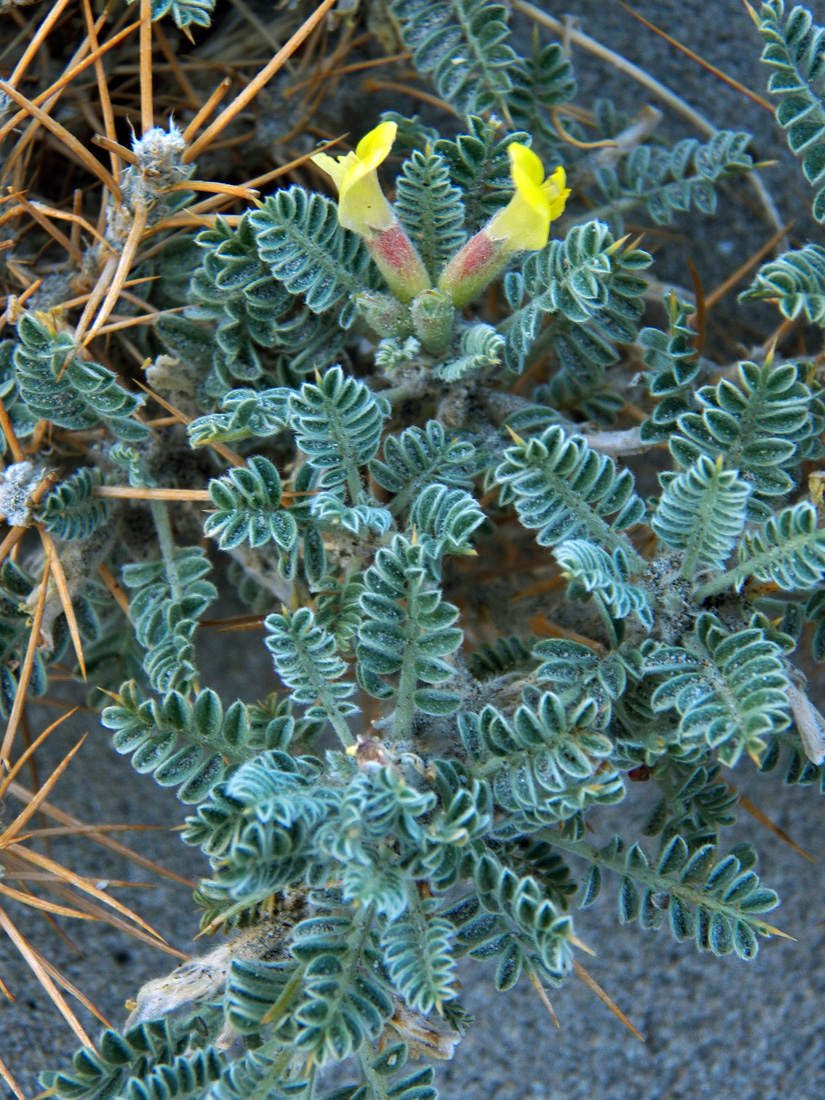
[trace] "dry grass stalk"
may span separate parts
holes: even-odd
[[[536,24],[544,26],[599,58],[640,84],[679,115],[684,118],[704,136],[711,137],[716,131],[716,127],[700,113],[692,108],[669,88],[620,54],[570,26],[567,22],[558,19],[526,0],[513,0],[512,8],[523,14]],[[758,196],[767,217],[774,229],[778,229],[781,224],[774,201],[758,174],[749,176],[749,183]],[[783,248],[787,248],[787,242],[783,242]]]
[[[187,144],[191,143],[193,137],[204,123],[212,114],[231,86],[233,80],[227,76],[213,91],[183,132],[183,139]]]
[[[56,0],[54,5],[40,25],[15,67],[9,79],[11,84],[16,85],[24,75],[30,63],[68,5],[69,0]]]
[[[224,130],[230,121],[248,105],[257,94],[272,78],[318,24],[337,0],[322,0],[321,4],[291,37],[269,62],[205,131],[188,147],[183,157],[184,163],[189,163]]]
[[[114,35],[101,46],[96,46],[85,58],[66,70],[64,74],[44,91],[38,94],[31,102],[40,107],[57,92],[62,90],[87,68],[91,65],[100,66],[102,57],[115,46],[119,44],[141,25],[135,22]],[[0,141],[23,121],[28,117],[28,111],[23,109],[10,117],[0,128]],[[96,42],[96,25],[91,23],[89,31],[90,39]]]
[[[142,500],[160,500],[199,501],[210,502],[211,498],[208,490],[164,488],[142,488],[138,487],[101,485],[94,488],[93,495],[100,497],[108,498]]]
[[[0,908],[0,925],[34,973],[41,985],[82,1044],[89,1049],[94,1049],[94,1045],[56,985],[42,957],[18,930],[4,909]]]
[[[107,291],[106,296],[88,333],[84,338],[82,346],[87,346],[106,322],[116,303],[121,291],[127,280],[132,263],[148,219],[148,208],[140,203],[135,209],[134,218]]]
[[[19,725],[32,672],[35,654],[39,641],[41,625],[45,608],[48,580],[51,567],[51,560],[47,558],[41,578],[39,592],[23,664],[19,671],[17,687],[14,702],[0,749],[0,764],[10,758],[9,754]]]
[[[112,175],[68,130],[20,93],[7,82],[0,80],[0,91],[4,92],[30,115],[55,135],[104,185],[119,204],[122,198],[120,188]]]
[[[83,680],[86,681],[86,669],[80,634],[67,579],[53,539],[41,524],[37,524],[38,531],[49,559],[67,622]]]
[[[752,91],[730,76],[711,64],[635,11],[621,0],[617,0],[620,6],[634,18],[703,68],[717,77],[733,89],[744,95],[772,114],[775,109],[771,103]]]
[[[140,0],[140,7],[141,19],[139,49],[141,126],[144,137],[154,124],[152,57],[152,19],[151,0]]]
[[[601,1002],[607,1006],[610,1010],[641,1042],[645,1043],[645,1038],[616,1004],[613,1000],[578,960],[573,958],[573,971]]]
[[[27,1100],[27,1098],[2,1059],[0,1057],[0,1076],[6,1083],[17,1100]],[[0,989],[11,1001],[13,999],[0,978]]]

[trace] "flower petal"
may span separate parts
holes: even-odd
[[[569,191],[564,185],[566,181],[564,169],[560,167],[544,182],[541,161],[535,153],[524,145],[514,142],[508,148],[515,194],[508,205],[494,216],[486,229],[492,238],[502,242],[505,251],[536,250],[543,248],[548,240],[550,221],[562,213]]]
[[[542,196],[543,201],[539,204],[531,203],[521,191],[517,191],[506,207],[497,213],[487,227],[488,235],[494,240],[502,241],[505,251],[538,250],[544,247],[549,236],[550,216],[549,205],[540,190],[536,188]]]
[[[511,167],[511,176],[516,189],[528,188],[532,185],[541,186],[544,178],[543,166],[540,159],[532,149],[518,142],[512,142],[507,149]]]
[[[380,124],[362,138],[356,148],[356,155],[368,171],[374,169],[385,160],[391,150],[397,135],[397,123],[388,121]]]
[[[391,227],[396,220],[393,210],[383,193],[375,170],[364,171],[359,162],[344,175],[340,188],[338,208],[339,223],[345,228],[350,229],[369,239],[374,230],[385,230]]]
[[[369,238],[374,230],[384,230],[394,224],[395,216],[381,189],[376,170],[389,154],[397,134],[397,123],[385,121],[365,135],[354,150],[336,159],[323,153],[315,154],[311,160],[332,178],[339,191],[338,215],[341,226]]]
[[[547,197],[550,204],[550,212],[551,220],[559,217],[564,210],[567,198],[572,191],[566,187],[566,176],[564,168],[560,166],[553,172],[542,185],[542,189]]]
[[[364,238],[376,263],[396,298],[405,304],[430,285],[429,276],[419,255],[398,221],[392,207],[383,193],[376,170],[389,154],[397,134],[397,124],[389,121],[380,124],[362,138],[354,151],[336,159],[321,153],[312,156],[313,162],[333,179],[338,189],[338,220],[340,225]]]
[[[351,152],[343,156],[335,158],[325,153],[316,154],[310,158],[320,169],[330,176],[340,192],[343,178],[352,161],[357,160],[355,153]]]

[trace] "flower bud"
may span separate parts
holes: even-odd
[[[414,333],[426,350],[435,354],[441,352],[448,344],[452,331],[455,314],[455,308],[449,296],[443,292],[435,289],[425,289],[413,301],[410,308]]]
[[[357,295],[356,300],[359,314],[373,331],[382,338],[402,338],[412,334],[412,321],[409,308],[390,295],[372,291],[366,291]]]

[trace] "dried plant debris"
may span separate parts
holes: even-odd
[[[624,118],[610,103],[578,104],[572,62],[561,42],[536,39],[528,57],[516,52],[507,6],[485,0],[369,0],[218,9],[208,2],[58,3],[3,6],[1,277],[6,298],[0,356],[2,450],[0,558],[0,794],[27,802],[0,837],[0,896],[53,915],[105,919],[175,953],[108,892],[42,854],[33,821],[70,758],[34,791],[18,783],[40,742],[28,748],[28,701],[68,674],[86,682],[87,706],[145,782],[172,788],[188,811],[182,839],[210,861],[193,907],[218,946],[139,989],[124,1027],[108,1026],[94,1045],[57,987],[77,993],[0,908],[0,921],[84,1046],[69,1065],[44,1071],[41,1084],[59,1098],[414,1100],[437,1097],[431,1061],[451,1057],[473,1020],[462,1006],[455,963],[465,956],[487,965],[500,992],[526,975],[542,996],[575,973],[610,1003],[579,962],[572,910],[613,891],[621,922],[661,929],[714,955],[756,956],[778,896],[758,878],[753,847],[724,840],[739,798],[725,780],[732,768],[779,769],[786,782],[825,787],[823,721],[803,673],[825,657],[825,529],[822,525],[822,336],[825,266],[818,242],[768,257],[782,236],[753,214],[754,255],[740,266],[743,316],[754,298],[775,304],[777,328],[734,362],[707,320],[719,296],[666,287],[653,276],[657,228],[711,217],[721,188],[736,197],[756,172],[746,133],[722,131],[669,143],[657,134],[658,110]],[[770,0],[755,11],[780,122],[814,189],[822,185],[822,35],[805,9]],[[273,680],[229,695],[204,682],[197,640],[204,628],[235,632],[240,653],[265,646]],[[597,843],[588,830],[602,808],[631,798],[641,778],[660,795],[645,831]],[[350,1059],[359,1083],[325,1092],[321,1070]],[[250,614],[216,620],[215,602],[233,586]]]

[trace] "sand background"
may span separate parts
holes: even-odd
[[[557,1031],[528,981],[498,997],[482,964],[461,965],[465,1001],[477,1024],[439,1077],[443,1100],[809,1100],[825,1088],[825,870],[811,865],[744,814],[728,840],[752,839],[761,853],[760,874],[784,899],[775,921],[798,941],[767,941],[754,962],[716,960],[673,942],[665,930],[657,935],[617,925],[615,894],[608,888],[597,905],[577,917],[577,933],[599,953],[588,967],[647,1038],[642,1045],[575,979],[551,998],[563,1026]],[[135,839],[142,852],[193,879],[205,871],[204,862],[167,830],[184,816],[173,795],[138,775],[111,750],[107,733],[89,716],[79,716],[52,735],[40,759],[42,775],[88,730],[88,738],[57,788],[54,802],[86,821],[155,824],[165,828]],[[782,137],[770,115],[656,37],[610,0],[544,0],[543,9],[558,16],[572,7],[584,31],[650,71],[721,128],[749,129],[759,158],[789,160]],[[42,921],[23,917],[37,947],[84,989],[113,1024],[124,1022],[123,1003],[144,981],[173,967],[172,961],[116,931],[92,925],[65,924],[82,958]],[[740,0],[637,0],[637,10],[750,88],[764,94],[766,76],[758,61],[760,43]],[[13,1005],[0,997],[0,1050],[30,1097],[37,1093],[36,1072],[63,1063],[77,1043],[17,954],[2,940],[0,972],[17,999]],[[707,287],[715,286],[771,233],[763,222],[757,239],[740,188],[722,200],[716,225],[694,216],[678,221],[667,247],[667,276],[687,283],[685,256],[690,255]],[[747,764],[734,776],[740,789],[810,853],[823,853],[823,799],[815,790],[783,787],[775,776],[758,776]],[[242,649],[230,636],[206,635],[203,639],[204,680],[229,697],[256,698],[275,687],[275,677],[263,646]],[[175,947],[190,951],[197,926],[188,888],[152,879],[153,889],[120,891]],[[609,94],[631,114],[653,100],[642,87],[573,49],[583,106],[596,94]],[[77,871],[148,882],[151,876],[93,846],[75,842],[53,846]],[[799,171],[783,179],[779,167],[764,173],[783,220],[798,220],[792,233],[804,240],[807,188]],[[713,321],[728,336],[747,344],[750,319],[730,296]],[[605,839],[615,827],[630,835],[627,804],[598,822]],[[643,821],[647,792],[639,784],[632,790],[634,823]],[[691,126],[666,111],[666,126],[677,136],[691,136]],[[54,719],[55,711],[33,709],[35,731]],[[825,3],[810,3],[818,21],[825,22]],[[83,1024],[96,1034],[96,1024],[80,1009]]]

